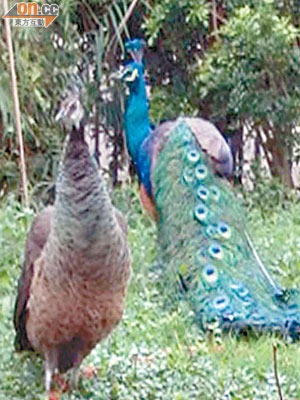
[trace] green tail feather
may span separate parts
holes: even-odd
[[[245,218],[243,209],[227,182],[213,174],[206,155],[201,149],[192,132],[185,122],[181,121],[176,125],[159,154],[152,172],[153,194],[160,219],[159,226],[159,245],[167,284],[172,288],[173,292],[178,291],[178,281],[193,305],[199,324],[204,328],[213,321],[218,321],[222,328],[230,330],[242,330],[246,328],[253,328],[258,331],[278,331],[284,335],[298,337],[300,328],[299,295],[282,291],[263,268],[245,230]]]

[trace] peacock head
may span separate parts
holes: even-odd
[[[121,79],[129,88],[131,93],[137,92],[142,93],[144,90],[144,71],[143,56],[145,45],[145,41],[142,39],[134,39],[132,40],[127,40],[125,43],[125,48],[127,52],[131,55],[132,61],[125,65],[124,71],[122,72]]]
[[[146,44],[144,40],[142,39],[134,39],[132,40],[127,40],[125,43],[125,47],[126,51],[130,54],[135,63],[140,64],[138,65],[143,65],[143,63],[144,49]]]
[[[130,90],[130,92],[137,92],[141,81],[143,78],[143,70],[142,66],[134,62],[131,62],[125,66],[124,70],[122,73],[121,80],[127,85]]]

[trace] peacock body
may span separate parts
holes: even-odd
[[[136,166],[141,184],[141,198],[146,207],[157,218],[159,250],[163,265],[166,284],[173,294],[181,289],[192,305],[198,322],[204,330],[213,322],[217,322],[222,329],[240,332],[246,330],[280,332],[283,336],[299,337],[300,325],[299,295],[295,292],[282,290],[272,278],[256,253],[246,229],[244,210],[224,177],[232,172],[232,158],[230,150],[223,137],[212,124],[201,119],[180,118],[175,121],[168,121],[152,130],[147,117],[141,130],[141,107],[148,111],[148,104],[145,102],[143,68],[135,53],[136,41],[131,41],[126,45],[135,59],[127,67],[123,76],[125,81],[130,80],[130,95],[127,102],[125,114],[125,128],[129,152]],[[134,96],[141,100],[132,101]],[[140,87],[143,95],[139,98]],[[132,119],[129,124],[126,119]],[[139,123],[135,124],[137,118]]]
[[[84,140],[84,128],[81,123],[80,129],[73,127],[66,144],[57,181],[57,196],[53,207],[48,207],[37,216],[27,237],[25,260],[19,285],[14,318],[16,333],[16,350],[33,350],[41,354],[45,360],[46,382],[46,390],[50,390],[52,376],[55,371],[64,372],[73,367],[78,367],[83,359],[94,347],[97,343],[108,335],[121,319],[123,311],[127,284],[130,275],[129,252],[126,236],[126,223],[122,215],[113,206],[102,182],[96,164],[90,155],[88,147]]]

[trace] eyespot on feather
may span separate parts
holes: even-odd
[[[212,264],[209,263],[204,266],[202,275],[206,282],[211,283],[215,283],[218,279],[218,271],[216,267]]]
[[[215,259],[221,260],[223,257],[223,251],[221,246],[218,243],[214,243],[210,245],[208,251],[211,257]]]
[[[194,213],[196,220],[200,222],[204,222],[206,220],[208,213],[208,208],[203,204],[201,203],[195,206]]]
[[[192,149],[187,152],[187,159],[189,163],[193,165],[197,163],[199,161],[200,157],[200,156],[199,152],[195,149]]]
[[[199,164],[195,169],[195,175],[198,180],[202,180],[206,178],[208,174],[208,170],[206,166],[202,164]]]
[[[197,190],[197,196],[200,200],[205,201],[209,198],[209,191],[204,185],[200,185],[198,189]]]

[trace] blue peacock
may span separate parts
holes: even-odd
[[[258,332],[270,331],[295,339],[300,338],[300,301],[298,291],[283,290],[272,278],[260,259],[246,230],[244,211],[225,177],[232,173],[233,163],[230,149],[220,132],[209,122],[200,118],[179,118],[174,121],[168,121],[156,127],[151,127],[144,77],[143,53],[144,43],[141,39],[126,41],[126,48],[133,60],[127,64],[122,76],[129,89],[124,118],[127,147],[137,171],[140,183],[140,193],[143,206],[157,219],[159,248],[166,284],[174,292],[182,292],[192,305],[198,323],[204,329],[216,324],[225,331],[243,332],[251,330]]]

